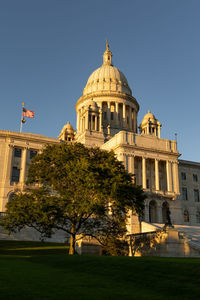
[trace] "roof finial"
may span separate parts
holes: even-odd
[[[103,65],[111,65],[112,67],[112,53],[109,48],[109,45],[106,39],[106,51],[104,52],[103,61]]]
[[[109,45],[106,39],[106,50],[109,50]]]

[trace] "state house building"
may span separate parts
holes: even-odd
[[[11,201],[15,191],[24,191],[28,165],[37,152],[42,150],[47,143],[58,143],[62,140],[79,142],[89,147],[97,146],[105,150],[114,150],[118,159],[123,162],[128,172],[135,174],[134,179],[136,184],[141,185],[148,196],[146,200],[144,221],[152,223],[165,223],[167,207],[171,212],[171,220],[173,224],[192,225],[200,225],[200,201],[199,197],[200,181],[200,163],[180,160],[180,154],[177,149],[177,142],[173,140],[162,139],[161,130],[162,125],[149,110],[139,125],[137,121],[137,116],[139,109],[139,104],[133,95],[126,78],[122,72],[112,64],[112,54],[107,43],[106,51],[103,56],[103,64],[91,74],[83,91],[83,95],[78,100],[75,107],[77,115],[76,132],[68,122],[62,129],[58,139],[48,137],[41,135],[0,130],[0,164],[1,168],[0,179],[0,213],[6,212],[6,202]]]

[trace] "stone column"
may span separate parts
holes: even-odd
[[[129,129],[132,130],[132,113],[131,115],[132,109],[130,105],[129,108]]]
[[[135,158],[134,156],[130,156],[129,161],[129,172],[135,175]],[[135,176],[133,178],[133,182],[135,182]]]
[[[158,136],[160,139],[160,125],[158,125]]]
[[[82,133],[84,130],[84,117],[82,117]]]
[[[146,189],[146,158],[142,157],[142,183],[143,189]]]
[[[110,113],[111,115],[110,106],[110,102],[107,102],[107,116],[108,124],[110,124]]]
[[[115,111],[116,116],[116,120],[115,121],[117,126],[119,126],[119,104],[120,103],[116,102],[115,107],[116,113]]]
[[[127,105],[123,104],[123,127],[126,127],[126,106]]]
[[[27,152],[27,148],[24,148],[22,151],[21,163],[20,172],[20,177],[19,181],[20,183],[24,183],[26,179],[25,177],[26,173],[26,168]]]
[[[160,187],[159,186],[159,160],[157,159],[155,159],[155,190],[159,191]]]
[[[178,162],[176,161],[174,162],[173,163],[173,180],[174,192],[178,194],[179,192],[179,184],[178,169]]]
[[[78,110],[77,113],[77,131],[78,133],[80,129],[79,122],[80,114],[80,110]]]
[[[147,133],[149,136],[149,123],[148,121],[147,128]]]
[[[82,117],[80,117],[80,131],[82,134]]]
[[[86,113],[86,130],[90,129],[89,128],[89,123],[88,125],[89,121],[89,111],[87,108]]]
[[[171,172],[172,172],[171,166],[171,162],[170,161],[166,161],[166,165],[167,181],[167,188],[168,192],[172,192],[172,176]]]
[[[102,132],[102,106],[99,111],[99,131]]]
[[[129,166],[130,173],[134,174],[135,170],[135,167],[134,162],[135,164],[134,160],[134,156],[130,156],[130,162],[129,160],[130,168]]]
[[[95,115],[95,131],[97,131],[97,115]]]
[[[135,108],[134,111],[134,132],[137,133],[137,114]]]

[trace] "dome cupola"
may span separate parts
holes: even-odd
[[[62,129],[58,138],[63,141],[65,141],[72,142],[70,141],[74,140],[75,132],[72,125],[69,122],[69,120],[67,123]]]
[[[144,117],[139,127],[141,135],[142,134],[146,134],[156,136],[160,138],[160,127],[163,125],[155,118],[154,114],[151,113],[149,109],[148,112]]]

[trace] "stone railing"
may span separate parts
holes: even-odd
[[[121,145],[132,145],[141,148],[150,149],[154,149],[162,151],[174,152],[177,153],[177,145],[176,141],[173,140],[161,139],[151,135],[141,135],[129,132],[123,131],[121,131],[118,133],[110,140],[103,145],[102,148],[106,149],[111,147],[115,147]]]

